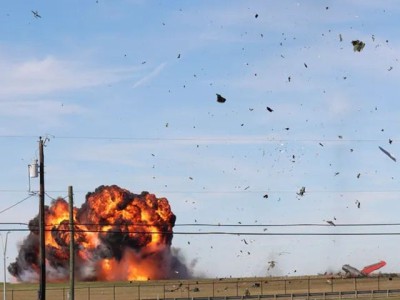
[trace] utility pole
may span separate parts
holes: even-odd
[[[73,200],[73,187],[69,185],[68,190],[69,206],[69,210],[70,242],[70,268],[69,272],[70,280],[70,295],[69,300],[74,300],[74,277],[75,261],[74,240],[74,221]]]
[[[46,300],[46,278],[45,245],[45,197],[44,174],[44,154],[43,152],[44,142],[40,136],[39,138],[39,178],[40,182],[39,193],[39,240],[40,244],[39,249],[39,254],[40,274],[39,278],[40,282],[39,293],[39,300]]]
[[[6,233],[5,240],[4,242],[3,237],[4,236],[0,235],[2,240],[3,252],[3,256],[4,262],[3,260],[4,270],[3,269],[4,273],[3,292],[3,300],[6,300],[6,258],[7,244],[8,234],[10,234],[10,231],[9,231]]]

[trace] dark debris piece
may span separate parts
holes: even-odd
[[[365,46],[365,43],[359,40],[353,40],[352,43],[354,52],[361,52]]]
[[[301,196],[305,196],[304,195],[306,191],[305,192],[305,187],[302,187],[299,191],[298,193],[297,191],[297,195]]]
[[[273,112],[273,109],[269,107],[265,108],[270,112]]]
[[[226,98],[225,98],[219,94],[215,94],[217,95],[217,102],[222,103],[224,103],[226,100]]]
[[[393,156],[386,150],[379,146],[379,149],[391,159],[395,162],[396,162],[396,158]]]
[[[355,203],[357,206],[357,208],[360,208],[361,204],[360,201],[356,200]]]
[[[268,194],[266,194],[262,197],[264,198],[268,198]]]

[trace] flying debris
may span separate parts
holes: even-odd
[[[379,146],[379,149],[384,153],[395,162],[396,162],[396,158],[393,156],[386,150]]]
[[[273,112],[273,109],[269,107],[265,108],[270,112]]]
[[[304,64],[305,68],[308,68],[307,64],[305,62]]]
[[[264,198],[268,198],[268,194],[266,194],[262,197]]]
[[[32,12],[35,18],[41,18],[41,17],[36,9],[36,11],[31,10],[33,11],[30,12]]]
[[[298,193],[297,191],[297,195],[301,196],[305,196],[304,195],[306,191],[305,192],[305,187],[302,187],[299,191]]]
[[[329,225],[336,226],[334,222],[329,220],[327,221],[326,221]]]
[[[217,95],[217,102],[222,103],[224,103],[226,100],[226,98],[225,98],[219,94],[215,94]]]
[[[357,208],[360,208],[361,204],[359,200],[356,200],[355,203],[357,206]]]
[[[352,43],[354,52],[361,52],[365,46],[365,43],[359,40],[353,40]]]
[[[269,270],[274,268],[276,265],[276,261],[272,260],[273,261],[268,261],[268,263],[269,265],[267,270],[269,271]]]
[[[340,35],[339,33],[339,39],[341,43],[343,40],[341,33]]]

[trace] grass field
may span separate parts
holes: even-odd
[[[205,297],[239,297],[247,295],[251,297],[262,295],[308,293],[328,293],[358,291],[385,290],[400,289],[400,277],[385,276],[362,278],[349,278],[318,276],[302,277],[293,277],[237,278],[174,280],[131,282],[75,282],[75,300],[126,300],[149,299]],[[38,284],[22,284],[6,284],[6,291],[7,300],[37,300]],[[48,283],[46,287],[46,299],[51,300],[69,299],[69,284],[65,283]]]

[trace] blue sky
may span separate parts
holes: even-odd
[[[379,145],[400,159],[398,85],[400,73],[398,57],[400,43],[397,30],[400,10],[396,1],[123,1],[8,1],[3,1],[0,13],[0,135],[1,144],[0,212],[27,196],[27,165],[38,156],[38,136],[49,137],[45,151],[47,204],[54,198],[67,195],[67,186],[74,186],[76,207],[82,205],[86,193],[101,185],[116,184],[135,193],[145,190],[168,199],[177,218],[177,223],[250,224],[288,224],[307,223],[326,224],[326,220],[335,220],[336,224],[361,223],[395,223],[399,221],[399,165],[378,149]],[[185,235],[175,234],[172,247],[178,248],[196,274],[210,277],[314,274],[327,271],[339,271],[345,262],[359,268],[380,260],[388,261],[384,272],[398,272],[400,264],[397,252],[399,236],[289,236]],[[176,226],[174,231],[234,231],[268,233],[400,232],[397,226],[373,227],[308,227],[192,228]],[[38,198],[33,197],[1,214],[1,222],[26,222],[37,214]],[[9,235],[8,262],[14,261],[18,244],[27,233],[14,232]],[[367,46],[360,52],[353,51],[352,40],[362,40]],[[227,99],[225,103],[216,102],[217,92]],[[276,260],[276,268],[267,270],[270,260]],[[301,197],[296,194],[304,186],[307,192]],[[38,180],[32,180],[32,190],[38,189]],[[40,13],[41,18],[35,18],[31,10]]]

